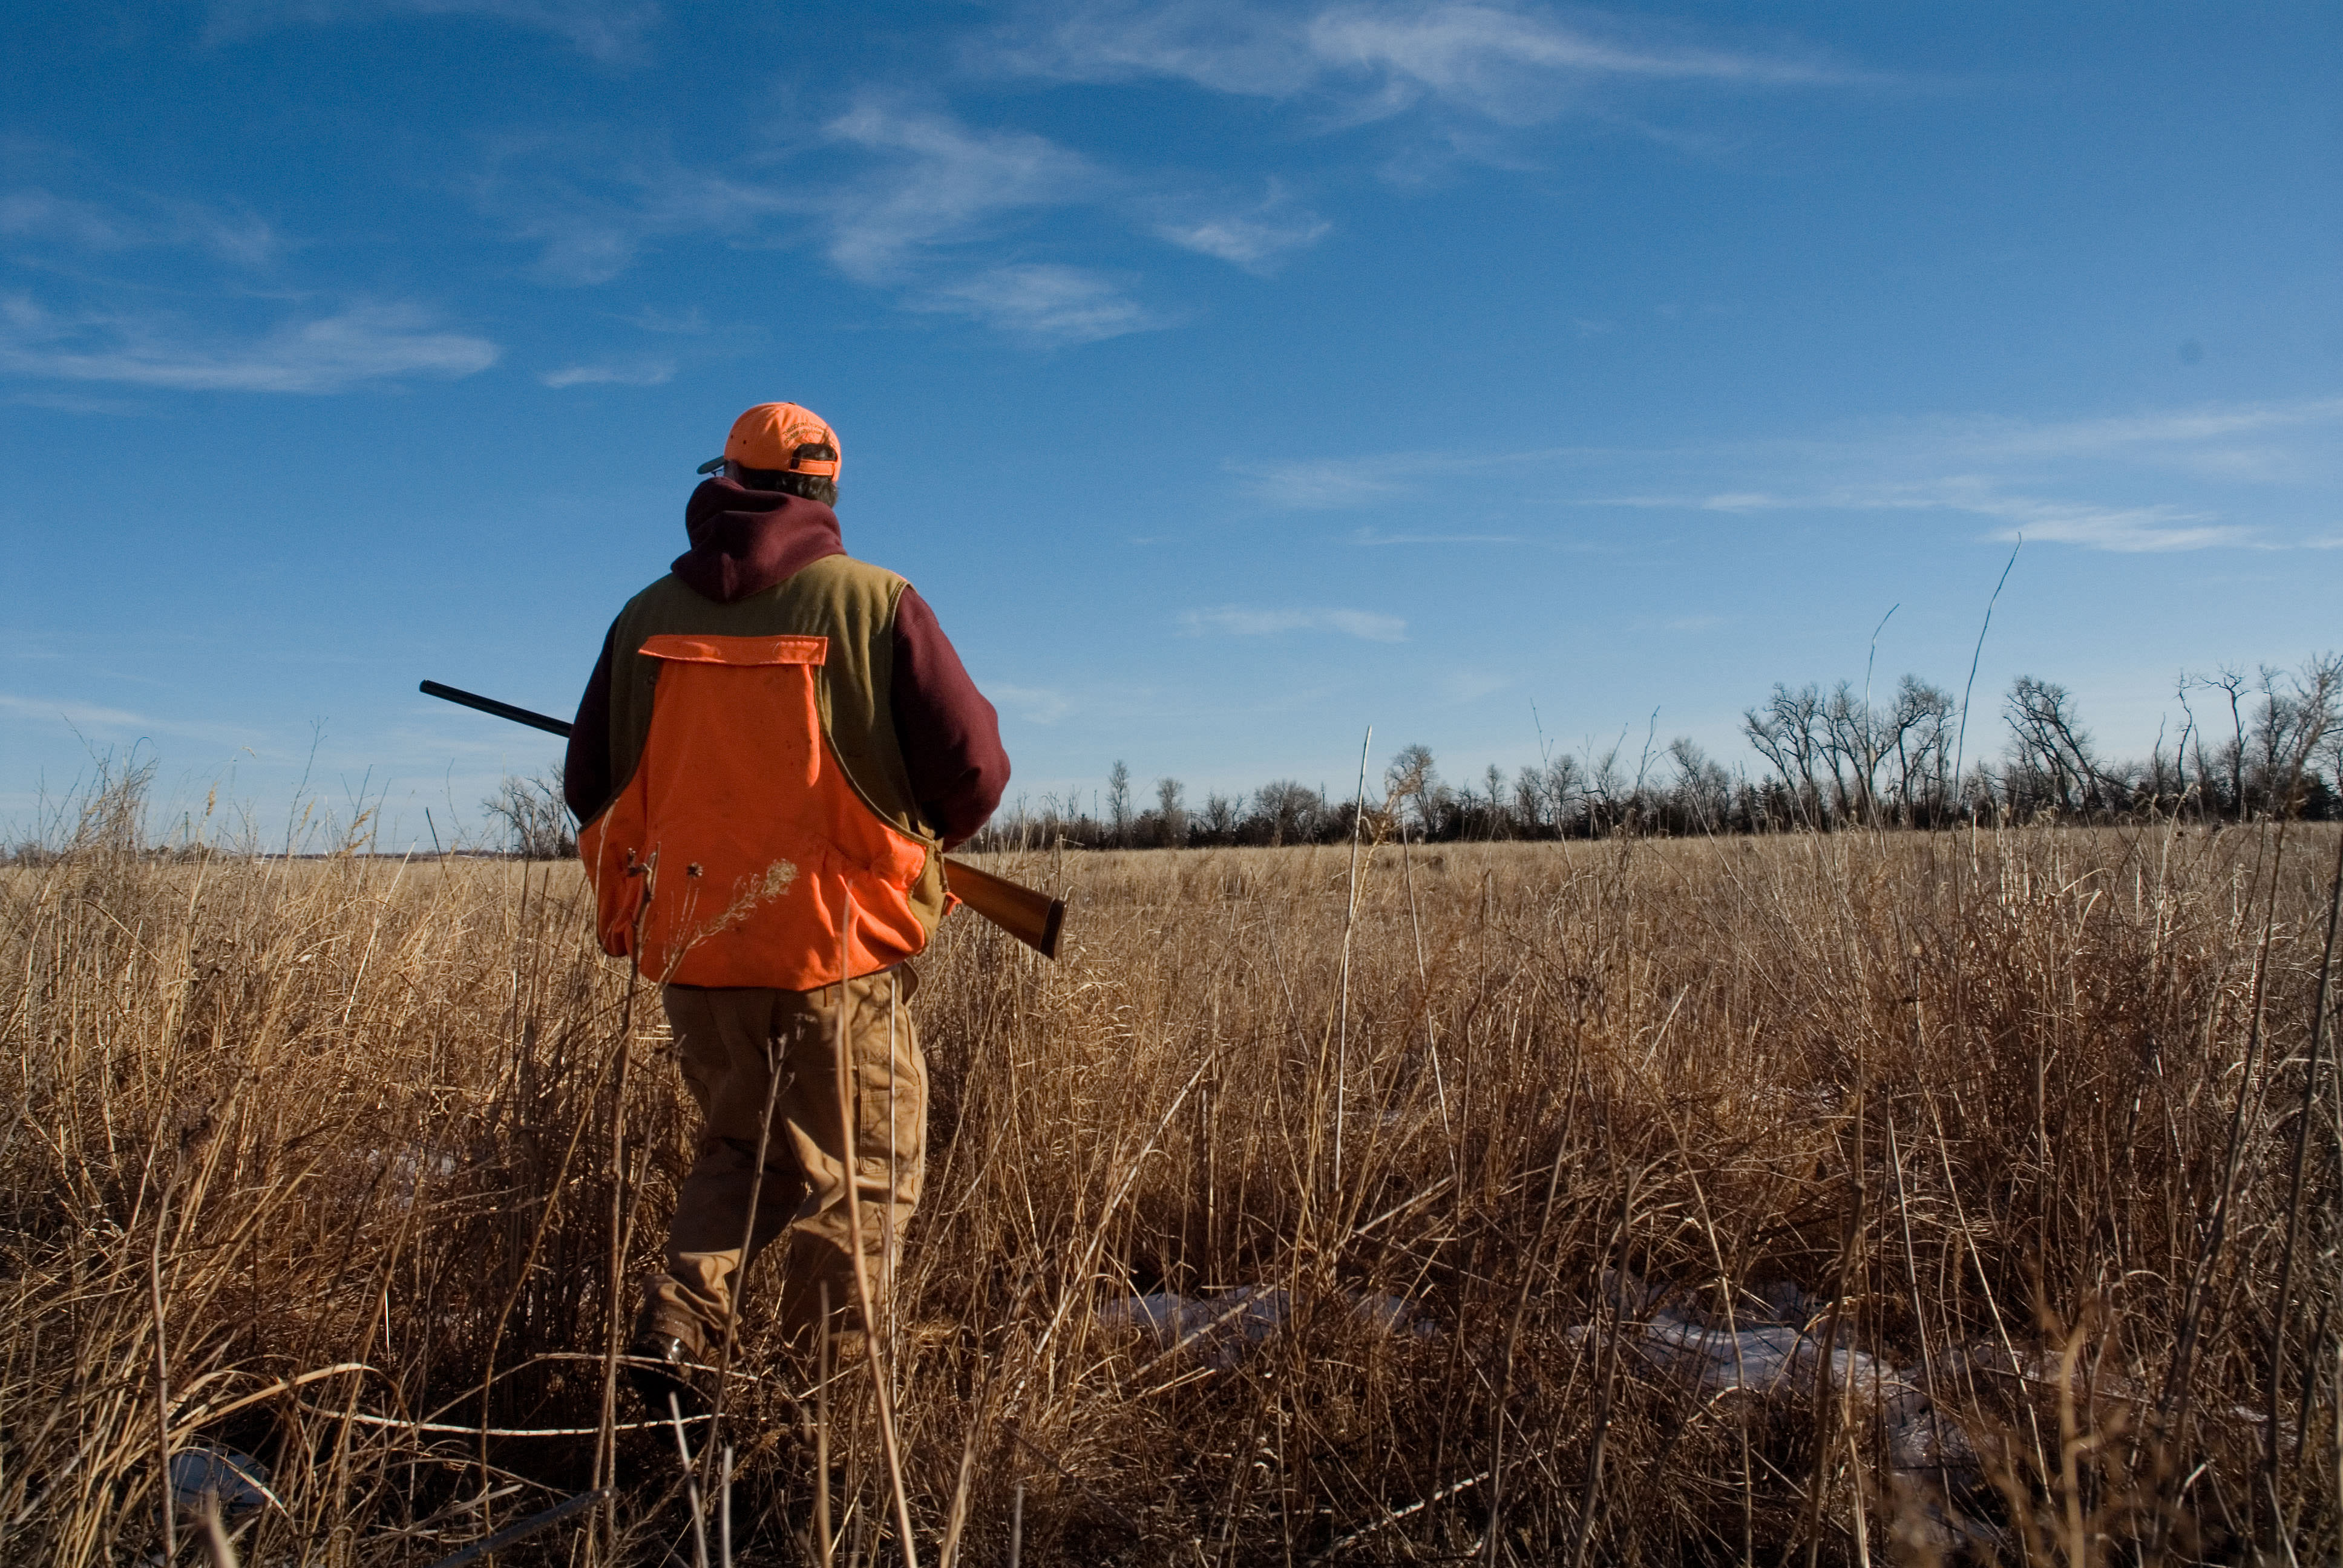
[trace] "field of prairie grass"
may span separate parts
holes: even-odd
[[[1072,900],[1067,955],[1050,965],[960,912],[920,966],[919,1017],[934,1086],[929,1181],[885,1347],[920,1561],[1055,1563],[2333,1561],[2338,1550],[2338,1126],[2331,1044],[2313,1040],[2338,847],[2336,829],[2273,826],[1373,848],[1318,849],[1001,855],[988,865]],[[165,1455],[234,1450],[265,1465],[273,1500],[226,1524],[245,1563],[424,1564],[598,1485],[614,1493],[496,1556],[503,1564],[692,1562],[692,1524],[672,1430],[651,1428],[608,1364],[690,1152],[657,1001],[591,950],[575,868],[485,862],[169,860],[98,848],[1,872],[0,1555],[57,1565],[151,1561],[163,1542]],[[733,1449],[729,1548],[736,1563],[900,1561],[866,1375],[814,1402],[811,1369],[774,1348],[764,1270],[757,1273],[717,1443]],[[833,1541],[814,1540],[817,1448],[827,1457]],[[201,1530],[174,1522],[180,1560],[204,1561]]]

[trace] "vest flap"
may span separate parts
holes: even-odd
[[[659,635],[647,638],[639,649],[643,656],[669,661],[747,667],[784,666],[821,666],[826,663],[829,638],[822,636],[750,637],[691,635]]]

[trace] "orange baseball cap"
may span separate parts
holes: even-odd
[[[700,474],[715,473],[728,460],[754,470],[798,473],[836,480],[841,467],[840,447],[835,431],[814,412],[793,403],[767,403],[749,407],[734,421],[721,456],[699,466]]]

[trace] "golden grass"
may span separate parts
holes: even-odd
[[[2297,829],[2029,832],[1380,849],[1364,859],[1344,1000],[1347,849],[997,857],[992,867],[1072,898],[1068,958],[1049,966],[960,914],[920,966],[935,1149],[889,1352],[921,1559],[1004,1560],[1015,1506],[1029,1563],[2135,1561],[2338,1552],[2338,1121],[2331,1072],[2304,1093],[2337,832]],[[237,1540],[248,1563],[422,1563],[600,1482],[618,1495],[498,1557],[502,1563],[691,1561],[673,1435],[648,1430],[604,1363],[689,1153],[655,1001],[589,950],[575,869],[471,862],[171,863],[96,850],[0,875],[0,997],[14,1104],[0,1146],[0,1533],[9,1562],[125,1563],[161,1540],[160,1452],[211,1442],[259,1456],[279,1497]],[[835,1458],[839,1563],[896,1556],[868,1398],[846,1393],[816,1434],[803,1368],[773,1350],[759,1271],[728,1406],[739,1560],[798,1561],[810,1518],[815,1436]],[[1793,1283],[1812,1297],[1815,1334],[1905,1370],[1975,1467],[1898,1470],[1874,1395],[1856,1377],[1760,1392],[1703,1386],[1650,1349],[1654,1312],[1744,1327]],[[1120,1324],[1127,1297],[1282,1290],[1276,1332],[1172,1350]]]

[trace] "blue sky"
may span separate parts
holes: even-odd
[[[2184,669],[2295,660],[2343,642],[2343,12],[2331,5],[1563,6],[1503,4],[702,5],[663,0],[147,0],[7,8],[0,24],[0,510],[10,611],[0,622],[0,817],[20,832],[102,752],[146,756],[182,809],[218,791],[278,823],[304,774],[329,808],[379,791],[388,845],[466,817],[500,772],[549,762],[551,744],[415,695],[424,676],[566,713],[617,607],[681,548],[681,503],[740,407],[794,398],[840,430],[848,546],[912,578],[1002,711],[1021,795],[1091,789],[1114,759],[1206,789],[1348,779],[1368,723],[1379,755],[1422,740],[1454,777],[1654,727],[1744,763],[1735,719],[1775,682],[1860,678],[1878,624],[1877,685],[1909,668],[1958,690],[1993,582],[2024,535],[1978,674],[1978,713],[2021,671],[2066,682],[2114,750],[2145,749]]]

